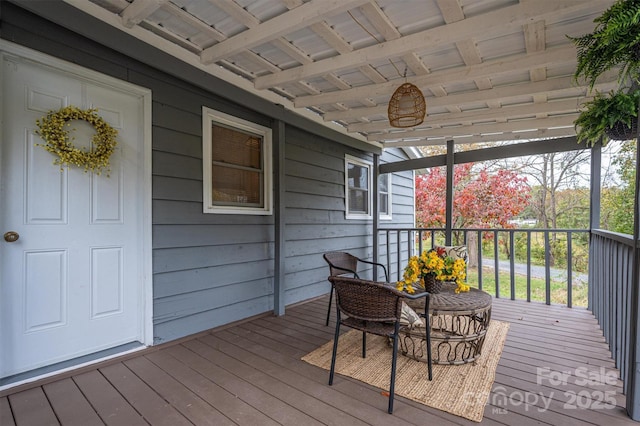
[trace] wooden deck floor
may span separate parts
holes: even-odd
[[[45,383],[21,387],[0,393],[0,425],[161,425],[315,425],[326,424],[349,425],[472,425],[476,423],[397,397],[393,416],[386,413],[387,401],[379,390],[351,379],[338,377],[331,388],[327,384],[328,372],[299,360],[303,355],[332,339],[333,326],[324,327],[327,297],[288,309],[284,317],[267,316],[147,350],[141,353],[47,379]],[[618,375],[593,315],[584,310],[500,300],[494,300],[493,318],[510,322],[511,326],[482,425],[636,425],[625,414],[621,384],[600,378],[601,372]],[[566,381],[558,384],[551,372],[565,372]],[[580,375],[588,371],[597,373],[590,384]],[[615,408],[597,408],[607,403],[606,397],[616,399]],[[524,397],[530,404],[520,403]]]

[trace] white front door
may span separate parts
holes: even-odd
[[[146,197],[143,172],[144,152],[144,100],[143,96],[61,70],[5,54],[2,65],[2,138],[0,148],[0,235],[13,232],[20,236],[15,243],[0,239],[0,378],[131,342],[144,342],[144,324],[143,201]],[[75,166],[61,169],[53,163],[55,156],[35,144],[43,142],[35,133],[37,120],[49,112],[72,104],[82,109],[97,108],[100,116],[118,131],[118,146],[110,158],[111,168],[110,176],[87,173]],[[86,146],[95,132],[88,122],[74,120],[69,128],[75,146]]]

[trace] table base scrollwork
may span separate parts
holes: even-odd
[[[491,295],[473,288],[469,293],[456,294],[452,291],[456,285],[446,284],[443,292],[431,296],[430,315],[432,350],[432,362],[436,364],[463,364],[472,362],[480,356],[491,317]],[[402,327],[399,348],[402,354],[426,363],[426,342],[425,331],[424,327]],[[424,311],[424,306],[409,304],[419,313]]]

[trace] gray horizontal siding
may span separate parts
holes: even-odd
[[[249,99],[249,95],[228,96],[228,83],[215,84],[214,77],[207,77],[213,84],[205,86],[181,80],[172,58],[164,65],[154,68],[53,24],[12,5],[2,2],[0,36],[15,42],[150,89],[152,93],[152,205],[154,336],[158,343],[273,310],[274,304],[274,216],[222,215],[202,214],[202,135],[201,110],[203,105],[271,128],[276,117],[288,123],[301,123],[300,119],[280,108],[271,116],[260,113],[274,108],[261,108],[265,101],[236,103],[233,99]],[[334,132],[317,131],[315,135],[300,128],[319,128],[315,123],[308,126],[285,126],[285,245],[285,303],[290,304],[329,292],[328,269],[322,258],[325,251],[344,250],[369,260],[373,257],[371,220],[345,220],[344,175],[344,159],[347,154],[372,162],[372,155],[353,148],[363,144],[335,134],[342,144],[326,138]],[[413,183],[411,173],[403,172],[393,176],[393,221],[384,223],[405,227],[413,224]],[[402,150],[394,149],[382,153],[381,162],[407,159]],[[156,64],[164,54],[159,51],[145,54]],[[202,72],[192,70],[183,74],[195,76]]]
[[[322,257],[323,253],[329,251],[346,251],[365,259],[373,259],[372,220],[346,220],[345,215],[344,181],[345,153],[373,162],[372,156],[326,141],[321,143],[301,130],[288,128],[286,154],[286,241],[285,282],[287,303],[291,303],[328,292],[328,268]],[[402,227],[413,226],[413,172],[403,172],[392,176],[392,221],[384,221],[385,225]],[[381,162],[406,159],[406,155],[401,150],[393,149],[382,153]],[[372,277],[371,272],[365,270],[364,277]]]

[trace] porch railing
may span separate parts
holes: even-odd
[[[508,295],[512,300],[516,299],[516,275],[524,275],[526,280],[526,290],[523,300],[532,301],[532,268],[544,268],[539,275],[544,281],[544,293],[542,302],[552,304],[552,282],[563,281],[566,286],[566,298],[564,303],[569,307],[573,306],[574,285],[582,285],[577,283],[575,269],[577,263],[583,264],[585,270],[588,260],[588,253],[587,249],[589,230],[581,229],[546,229],[526,228],[524,229],[453,229],[452,245],[466,245],[472,261],[468,273],[477,277],[478,288],[487,290],[498,298],[506,296],[505,286],[508,286]],[[378,261],[386,264],[392,281],[400,280],[405,266],[409,257],[437,245],[443,245],[445,229],[440,228],[378,228]],[[541,240],[541,246],[544,251],[544,265],[535,265],[532,261],[532,249],[540,250],[539,246],[532,247],[533,238]],[[485,278],[486,272],[493,276],[492,288],[488,290]],[[576,237],[580,239],[581,250],[574,250]],[[556,257],[552,259],[552,246],[556,253],[563,253],[562,258]],[[491,247],[493,253],[487,254],[483,247]],[[586,273],[581,273],[585,278],[583,285],[587,286]],[[519,258],[515,259],[517,251]],[[493,271],[484,271],[485,268]]]
[[[593,230],[591,237],[589,271],[589,308],[597,319],[602,329],[617,367],[620,371],[620,376],[624,381],[624,393],[626,394],[629,388],[628,374],[633,367],[634,362],[631,358],[631,347],[637,343],[638,336],[632,336],[632,329],[633,259],[633,236],[600,230]]]

